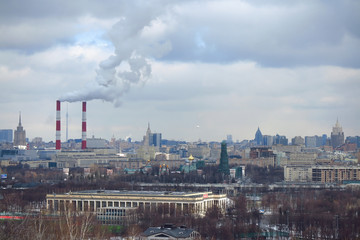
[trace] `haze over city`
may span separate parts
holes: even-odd
[[[154,132],[161,132],[164,139],[218,141],[225,139],[227,134],[232,134],[234,140],[253,139],[258,126],[264,135],[286,135],[289,139],[295,136],[330,134],[332,127],[338,118],[346,136],[360,135],[359,121],[360,115],[360,23],[360,3],[356,1],[265,1],[105,1],[4,1],[0,1],[0,85],[1,89],[0,112],[0,126],[4,129],[13,129],[17,126],[19,110],[29,139],[40,136],[46,141],[55,140],[55,100],[62,100],[62,126],[65,126],[65,114],[68,107],[69,119],[69,138],[81,138],[81,101],[88,101],[87,117],[88,135],[109,139],[130,137],[135,140],[141,140],[149,121]]]

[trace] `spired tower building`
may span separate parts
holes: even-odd
[[[220,160],[219,169],[217,169],[225,175],[229,175],[230,173],[228,160],[227,147],[226,141],[223,141],[221,144],[221,149]]]
[[[259,145],[263,145],[263,136],[259,128],[259,126],[256,132],[254,141],[256,142],[256,145],[261,146]]]
[[[143,145],[147,147],[152,145],[152,134],[150,128],[150,123],[148,123],[148,127],[146,133],[146,134],[143,139]]]
[[[19,115],[19,123],[16,130],[14,130],[14,146],[20,146],[18,145],[26,146],[26,135],[25,131],[22,126],[21,121],[21,112]]]
[[[335,148],[344,144],[344,133],[342,129],[337,119],[337,121],[331,133],[331,144],[333,148]]]

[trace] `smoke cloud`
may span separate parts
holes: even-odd
[[[160,39],[153,34],[149,34],[156,26],[160,20],[159,15],[159,7],[152,11],[149,8],[141,10],[137,10],[137,13],[132,12],[123,18],[112,27],[109,36],[115,48],[114,54],[99,64],[99,68],[96,70],[97,76],[95,80],[86,85],[83,89],[67,93],[60,98],[60,101],[74,102],[79,101],[88,101],[98,99],[111,102],[118,108],[121,104],[121,97],[130,90],[131,86],[137,84],[146,82],[151,76],[152,71],[150,61],[153,56],[160,57],[171,49],[169,42]]]

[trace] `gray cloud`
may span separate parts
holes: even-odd
[[[0,40],[0,86],[3,92],[0,108],[2,112],[16,112],[0,116],[0,125],[11,126],[8,119],[17,118],[18,110],[24,109],[24,119],[29,118],[27,128],[51,140],[54,134],[52,124],[45,131],[41,125],[54,113],[54,100],[64,93],[67,100],[100,99],[118,104],[124,101],[122,108],[114,109],[112,105],[97,101],[89,103],[89,128],[103,129],[102,137],[112,137],[114,126],[121,126],[121,136],[131,134],[139,140],[146,129],[146,122],[150,121],[159,126],[157,130],[166,132],[166,137],[177,139],[197,139],[200,135],[205,140],[219,140],[229,132],[239,139],[252,137],[259,124],[267,135],[278,132],[293,135],[329,132],[338,115],[347,135],[358,134],[359,102],[360,18],[358,1],[185,1],[85,1],[0,1],[0,29],[3,34]],[[194,127],[201,124],[201,133],[194,135]]]
[[[170,60],[178,60],[191,61],[196,60],[208,62],[228,62],[242,60],[250,60],[266,66],[327,65],[336,65],[358,67],[360,62],[358,58],[360,49],[354,46],[359,46],[359,31],[356,27],[360,21],[359,15],[353,9],[359,9],[359,3],[355,1],[348,1],[343,4],[339,3],[317,2],[303,2],[291,5],[285,3],[271,6],[253,5],[249,2],[224,2],[195,3],[188,5],[184,4],[177,12],[176,18],[179,30],[168,36],[176,47],[164,58]],[[202,44],[197,44],[200,37]]]
[[[354,0],[325,2],[321,1],[279,1],[272,2],[254,1],[206,1],[202,2],[192,1],[107,1],[106,4],[101,2],[80,0],[75,2],[71,1],[62,1],[58,2],[48,1],[2,1],[0,7],[0,27],[5,34],[0,41],[0,47],[18,49],[39,49],[61,43],[66,44],[72,42],[77,32],[85,30],[75,26],[79,24],[79,18],[85,16],[91,16],[98,19],[105,19],[126,17],[131,23],[139,29],[150,25],[152,20],[156,19],[167,27],[160,35],[155,35],[152,39],[142,38],[143,50],[148,49],[147,53],[164,61],[192,61],[215,62],[230,62],[242,60],[250,60],[266,66],[336,65],[354,67],[359,67],[360,59],[360,31],[358,25],[360,21],[360,3]],[[172,46],[168,54],[161,54],[157,57],[155,52],[150,52],[151,47],[165,41]],[[114,29],[125,30],[115,26],[109,36],[114,45],[119,45],[119,37],[114,35]],[[127,39],[124,34],[121,39]]]

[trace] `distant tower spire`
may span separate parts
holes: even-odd
[[[146,135],[144,137],[144,146],[150,146],[151,144],[151,139],[150,141],[151,135],[150,124],[148,121],[148,127],[146,133]]]
[[[67,103],[66,116],[66,143],[68,140],[68,105]]]
[[[19,111],[19,126],[21,126],[21,111]]]
[[[256,132],[254,141],[255,141],[257,145],[263,145],[263,136],[261,132],[259,126]]]
[[[18,125],[16,130],[14,130],[14,146],[20,146],[18,145],[25,146],[26,144],[26,133],[21,124],[21,112],[19,112],[19,125]]]
[[[341,127],[338,120],[338,116],[337,119],[335,126],[338,128]]]

